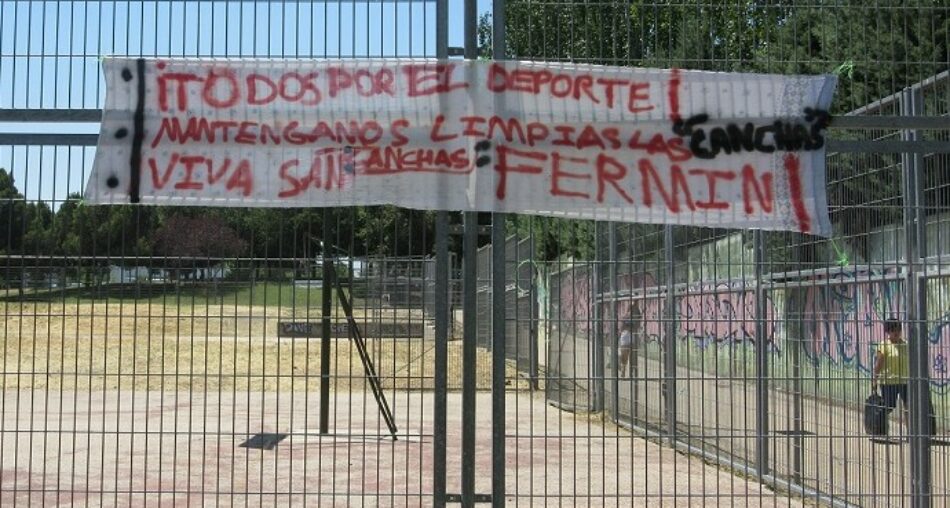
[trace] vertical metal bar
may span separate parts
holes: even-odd
[[[764,477],[768,472],[768,416],[769,412],[768,397],[768,374],[767,355],[768,345],[766,335],[765,319],[767,318],[765,292],[762,282],[763,273],[764,251],[763,232],[756,229],[753,233],[754,253],[755,317],[756,389],[756,469],[759,481],[764,481]]]
[[[504,214],[494,213],[492,217],[491,242],[492,246],[492,410],[492,506],[498,508],[505,507],[505,462],[506,458],[505,443],[506,426],[505,389],[505,359],[506,355],[505,318],[505,282],[506,274],[505,255],[506,219]],[[505,7],[505,0],[493,0],[493,60],[504,60],[506,52]],[[505,105],[499,102],[504,98],[500,94],[495,105],[496,114],[502,114]]]
[[[603,278],[603,253],[602,244],[604,223],[598,220],[594,225],[595,229],[594,236],[595,264],[593,268],[592,287],[592,301],[593,305],[592,316],[594,329],[593,340],[593,349],[591,357],[592,376],[591,383],[593,385],[591,407],[592,411],[597,412],[604,409],[605,388],[604,383],[604,354],[605,350],[604,344],[602,303],[598,303],[603,293],[601,285]]]
[[[433,494],[435,507],[444,507],[446,502],[446,455],[447,433],[447,395],[449,294],[448,289],[449,262],[448,249],[448,211],[438,211],[436,215],[435,234],[436,263],[434,307],[435,313],[435,348],[433,423],[434,430],[433,447]],[[448,58],[448,9],[447,0],[436,0],[436,56],[439,60]],[[447,105],[442,97],[439,105],[444,109]]]
[[[322,229],[323,239],[321,251],[323,272],[321,284],[322,290],[321,340],[320,359],[320,403],[319,430],[320,434],[327,434],[329,423],[330,372],[331,364],[330,360],[331,350],[331,292],[332,268],[327,251],[331,240],[330,231],[330,219],[329,208],[324,208],[322,216]]]
[[[475,502],[475,437],[477,336],[477,253],[478,213],[468,212],[463,215],[464,227],[463,235],[462,278],[463,298],[462,405],[461,502],[463,506],[473,506]],[[464,0],[464,55],[467,60],[477,59],[477,0]]]
[[[505,402],[505,368],[506,360],[505,313],[505,276],[506,272],[505,255],[505,214],[494,213],[492,217],[491,242],[492,248],[492,404],[492,503],[494,507],[503,507],[505,503],[505,435],[506,431],[505,418],[506,413]]]
[[[804,416],[803,393],[802,351],[805,344],[805,329],[804,318],[798,313],[794,318],[798,321],[797,329],[800,333],[792,337],[790,344],[792,359],[792,409],[793,427],[792,452],[793,456],[792,473],[792,483],[802,483],[804,455],[803,420]],[[800,312],[803,304],[796,304],[796,312]],[[800,289],[796,289],[800,298],[804,298]]]
[[[448,277],[449,273],[448,258],[448,212],[440,211],[436,215],[435,244],[436,252],[435,297],[435,366],[434,375],[435,395],[433,408],[434,414],[433,466],[434,470],[433,494],[435,507],[445,506],[446,498],[447,393],[448,339]]]
[[[905,308],[909,334],[908,343],[910,358],[908,387],[909,405],[909,421],[911,456],[911,505],[915,507],[929,507],[932,487],[931,450],[929,416],[930,408],[929,355],[926,331],[925,284],[920,278],[922,245],[925,238],[925,217],[921,210],[922,202],[922,184],[919,173],[923,167],[922,155],[918,153],[902,153],[903,208],[905,239]],[[906,88],[902,93],[900,106],[902,115],[909,116],[921,114],[923,99],[921,89]],[[919,138],[916,130],[905,130],[900,134],[904,141],[915,141]]]
[[[469,212],[464,214],[463,265],[462,283],[463,287],[463,331],[462,414],[462,463],[461,494],[463,506],[473,506],[475,499],[475,426],[477,369],[476,371],[477,310],[476,306],[477,274],[477,213]]]
[[[610,300],[613,320],[610,328],[611,332],[609,359],[612,397],[610,412],[614,420],[619,419],[619,381],[618,377],[619,347],[619,326],[620,320],[619,311],[620,307],[616,294],[618,290],[617,270],[618,256],[617,233],[617,223],[611,221],[608,225],[607,244],[609,268],[608,279],[608,290],[612,296]],[[631,358],[629,361],[636,361]]]
[[[675,317],[675,273],[673,249],[673,226],[667,225],[664,229],[664,251],[665,255],[666,293],[664,309],[664,329],[663,348],[664,386],[665,418],[670,445],[676,445],[676,348],[677,342]]]

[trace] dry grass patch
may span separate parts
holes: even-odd
[[[284,319],[319,321],[319,309],[249,305],[170,305],[153,302],[85,302],[4,303],[5,321],[0,334],[0,360],[3,366],[2,389],[88,390],[111,389],[134,390],[213,390],[318,391],[320,379],[320,339],[276,339],[277,322]],[[435,344],[431,337],[424,339],[367,339],[368,352],[385,388],[409,390],[434,389]],[[334,340],[331,357],[332,390],[368,390],[365,372],[354,343],[345,339]],[[448,343],[448,388],[460,390],[462,379],[462,350],[460,340]],[[371,312],[355,308],[357,320],[380,319],[389,322],[421,319],[421,313],[387,309]],[[490,352],[479,348],[476,373],[478,389],[490,389]],[[507,375],[513,386],[521,387],[514,366],[508,364]],[[336,320],[343,320],[342,311],[335,309]]]

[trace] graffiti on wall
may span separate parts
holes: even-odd
[[[755,342],[757,318],[754,290],[747,284],[736,284],[723,283],[712,285],[699,285],[689,288],[684,295],[675,298],[675,328],[677,337],[692,341],[697,345],[704,348],[714,344],[739,344],[747,342]],[[657,298],[643,299],[645,322],[644,333],[649,340],[658,340],[663,334],[663,314],[664,302]],[[766,341],[774,349],[778,347],[776,330],[775,305],[768,296],[765,303],[764,336]]]
[[[722,283],[716,284],[697,285],[687,289],[686,293],[675,298],[675,319],[676,335],[682,339],[691,340],[701,347],[707,347],[713,344],[736,344],[755,341],[756,327],[755,293],[748,283]],[[665,300],[661,297],[623,298],[606,306],[605,316],[616,315],[619,322],[624,322],[637,315],[641,316],[642,324],[640,330],[647,340],[657,341],[663,335],[665,318]],[[657,286],[654,277],[648,273],[626,275],[618,279],[621,290],[640,291]],[[766,339],[773,348],[777,348],[776,309],[771,299],[767,296],[764,329]]]
[[[801,322],[804,336],[803,349],[806,357],[816,366],[824,362],[847,368],[855,368],[866,374],[872,369],[875,346],[884,338],[883,323],[888,317],[904,317],[903,286],[901,280],[880,280],[892,272],[851,271],[829,275],[831,281],[819,276],[814,277],[815,285],[806,288],[802,293],[804,300],[797,311],[789,307],[790,290],[767,291],[763,323],[765,338],[773,353],[781,353],[781,339],[793,332],[786,322]],[[675,335],[704,348],[713,345],[735,345],[755,342],[757,320],[754,290],[748,282],[694,285],[675,299]],[[612,344],[620,325],[636,315],[642,316],[640,331],[646,340],[658,341],[664,336],[665,298],[661,296],[642,296],[658,285],[655,279],[649,272],[618,276],[618,289],[638,294],[602,303],[604,334]],[[556,298],[557,307],[551,317],[558,320],[560,328],[574,334],[585,335],[590,331],[593,320],[592,270],[584,267],[562,272],[553,279],[552,298]],[[950,278],[932,281],[929,291],[937,312],[931,312],[927,337],[929,342],[930,372],[935,387],[950,388],[950,309],[938,310],[950,294]]]
[[[936,324],[931,330],[928,336],[931,362],[930,365],[932,382],[942,388],[947,388],[950,383],[950,344],[950,311],[942,315]]]
[[[566,330],[586,334],[590,329],[592,317],[592,303],[593,297],[591,267],[576,267],[564,271],[554,276],[552,291],[558,297],[554,303],[555,307],[551,317],[556,320],[555,325]]]
[[[851,366],[865,373],[870,373],[873,367],[875,348],[884,338],[883,321],[891,317],[902,318],[905,314],[904,306],[903,283],[899,280],[881,280],[869,281],[856,279],[879,278],[894,274],[893,269],[882,272],[855,271],[831,275],[832,283],[809,287],[805,293],[805,302],[803,319],[806,329],[805,352],[814,364],[827,361],[835,365]],[[950,312],[946,312],[932,320],[927,335],[929,343],[929,366],[933,383],[938,386],[946,386],[950,381]],[[948,281],[934,281],[933,289],[940,291],[939,285]],[[946,301],[937,294],[937,301]]]
[[[870,371],[873,355],[872,346],[884,338],[883,321],[889,317],[899,317],[904,315],[901,285],[900,281],[855,282],[856,277],[868,277],[868,272],[842,272],[830,276],[833,282],[827,285],[824,277],[814,277],[815,281],[822,284],[806,288],[802,321],[805,327],[805,352],[813,362],[824,360],[837,364],[852,364],[865,371]]]

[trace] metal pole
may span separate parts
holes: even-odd
[[[676,440],[676,351],[677,339],[676,334],[675,286],[675,273],[673,249],[673,226],[666,225],[664,229],[664,246],[666,266],[666,294],[664,310],[664,318],[665,322],[663,346],[664,358],[664,393],[667,430],[670,444],[675,446]]]
[[[462,411],[462,481],[461,488],[462,506],[472,506],[475,501],[475,424],[476,402],[476,372],[477,310],[476,306],[477,274],[477,213],[469,212],[464,214],[463,261],[463,334]]]
[[[618,351],[619,323],[621,318],[619,314],[619,301],[613,296],[611,302],[612,314],[614,319],[611,328],[610,353],[610,370],[612,397],[611,408],[612,417],[616,420],[620,418],[619,407]],[[618,286],[617,263],[618,259],[617,244],[617,226],[616,222],[609,222],[608,227],[608,246],[609,274],[608,289],[612,295],[617,295]],[[635,358],[630,358],[630,363],[634,362]]]
[[[435,232],[436,265],[435,284],[435,348],[433,422],[434,431],[433,444],[433,494],[435,507],[444,507],[446,502],[446,483],[447,407],[448,326],[449,300],[448,284],[449,268],[448,243],[448,211],[438,211],[436,215]],[[436,0],[436,57],[440,59],[448,59],[448,9],[447,0]],[[440,96],[440,107],[444,110],[447,106],[445,100]]]
[[[463,237],[462,281],[463,291],[462,411],[462,453],[461,504],[466,507],[473,506],[475,502],[475,441],[477,334],[477,253],[478,213],[468,212],[463,215],[464,226]],[[477,59],[477,0],[464,0],[464,57],[469,60]]]
[[[447,399],[448,315],[449,309],[448,278],[449,274],[448,255],[448,212],[440,211],[436,215],[435,246],[436,250],[435,299],[435,333],[434,408],[433,468],[434,472],[433,492],[435,506],[446,506],[446,456],[447,434]]]
[[[802,483],[802,477],[804,457],[803,420],[804,415],[803,394],[803,375],[801,361],[802,351],[805,341],[805,327],[804,320],[801,314],[797,314],[794,318],[798,321],[798,335],[793,337],[790,343],[792,358],[793,405],[792,409],[793,421],[793,437],[792,441],[793,463],[793,473],[792,477],[793,483]],[[802,309],[802,303],[797,303],[795,309]],[[801,296],[802,290],[795,290]]]
[[[768,342],[766,336],[765,320],[767,317],[765,295],[765,291],[762,284],[764,253],[763,232],[756,229],[753,233],[754,253],[755,287],[755,317],[756,389],[756,469],[759,481],[764,481],[764,476],[768,474],[768,416],[769,412],[768,397],[768,383],[767,356]]]
[[[506,453],[505,448],[506,418],[505,397],[505,359],[506,355],[505,318],[505,280],[506,276],[505,253],[506,226],[504,213],[493,213],[492,218],[491,240],[492,244],[492,452],[492,506],[498,508],[505,507],[505,465]],[[493,60],[504,60],[506,52],[505,9],[505,0],[493,0]],[[504,110],[503,96],[497,95],[495,104],[496,114],[503,114]]]
[[[492,241],[492,446],[492,503],[494,507],[503,507],[505,503],[505,437],[506,429],[505,378],[506,348],[505,325],[505,277],[506,273],[505,256],[505,215],[496,213],[492,215],[491,237]]]
[[[604,356],[603,303],[598,303],[602,295],[603,265],[602,261],[603,255],[602,243],[604,222],[598,221],[595,224],[595,257],[595,264],[593,272],[592,289],[593,305],[592,314],[594,330],[593,338],[594,338],[591,358],[592,366],[592,376],[593,392],[592,411],[597,412],[604,409],[605,390],[604,379]]]
[[[932,486],[931,448],[929,416],[930,410],[929,354],[926,331],[925,285],[919,277],[922,273],[920,265],[921,253],[925,251],[922,244],[925,239],[925,217],[921,212],[923,198],[919,173],[923,166],[922,155],[917,153],[901,153],[902,167],[905,243],[905,308],[909,334],[908,347],[910,358],[908,387],[909,405],[909,422],[911,453],[911,506],[916,507],[930,507]],[[902,116],[913,116],[921,113],[923,99],[921,91],[908,88],[903,91],[900,104]],[[901,133],[902,141],[915,141],[919,138],[916,130],[906,130]]]
[[[321,283],[322,291],[321,341],[320,358],[321,371],[320,388],[320,403],[319,430],[320,434],[328,434],[329,411],[331,336],[331,306],[332,290],[330,286],[332,278],[330,262],[328,258],[327,249],[331,242],[330,227],[330,216],[328,208],[323,208],[322,228],[323,238],[321,251],[323,270],[323,274]]]

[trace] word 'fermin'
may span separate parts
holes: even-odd
[[[824,192],[824,149],[833,76],[785,76],[504,62],[442,61],[234,61],[107,59],[104,64],[108,86],[100,144],[85,196],[92,203],[133,203],[222,206],[340,206],[387,204],[427,209],[518,212],[624,221],[793,230],[816,234],[830,234]]]
[[[491,168],[496,173],[494,193],[498,200],[505,201],[511,185],[541,185],[551,197],[602,203],[617,199],[631,205],[639,203],[648,208],[660,207],[672,213],[702,210],[728,210],[740,203],[742,214],[751,215],[759,211],[770,213],[774,210],[775,178],[771,171],[757,171],[749,164],[733,169],[709,169],[698,166],[673,164],[669,170],[662,170],[647,156],[629,162],[598,150],[585,157],[569,156],[557,151],[527,150],[498,145],[492,157],[496,162]],[[417,148],[372,147],[351,149],[321,148],[304,159],[296,157],[279,162],[279,198],[295,197],[310,191],[345,190],[348,174],[372,175],[406,171],[425,172],[468,173],[478,165],[463,149],[452,151]],[[226,158],[218,159],[172,151],[168,158],[150,157],[147,162],[152,185],[155,189],[200,190],[215,186],[249,197],[254,191],[255,179],[251,160]],[[785,159],[783,178],[793,183],[791,197],[805,231],[812,218],[801,205],[803,200],[799,158],[789,153]],[[734,203],[722,197],[717,189],[728,184],[737,184],[741,190],[741,202]]]

